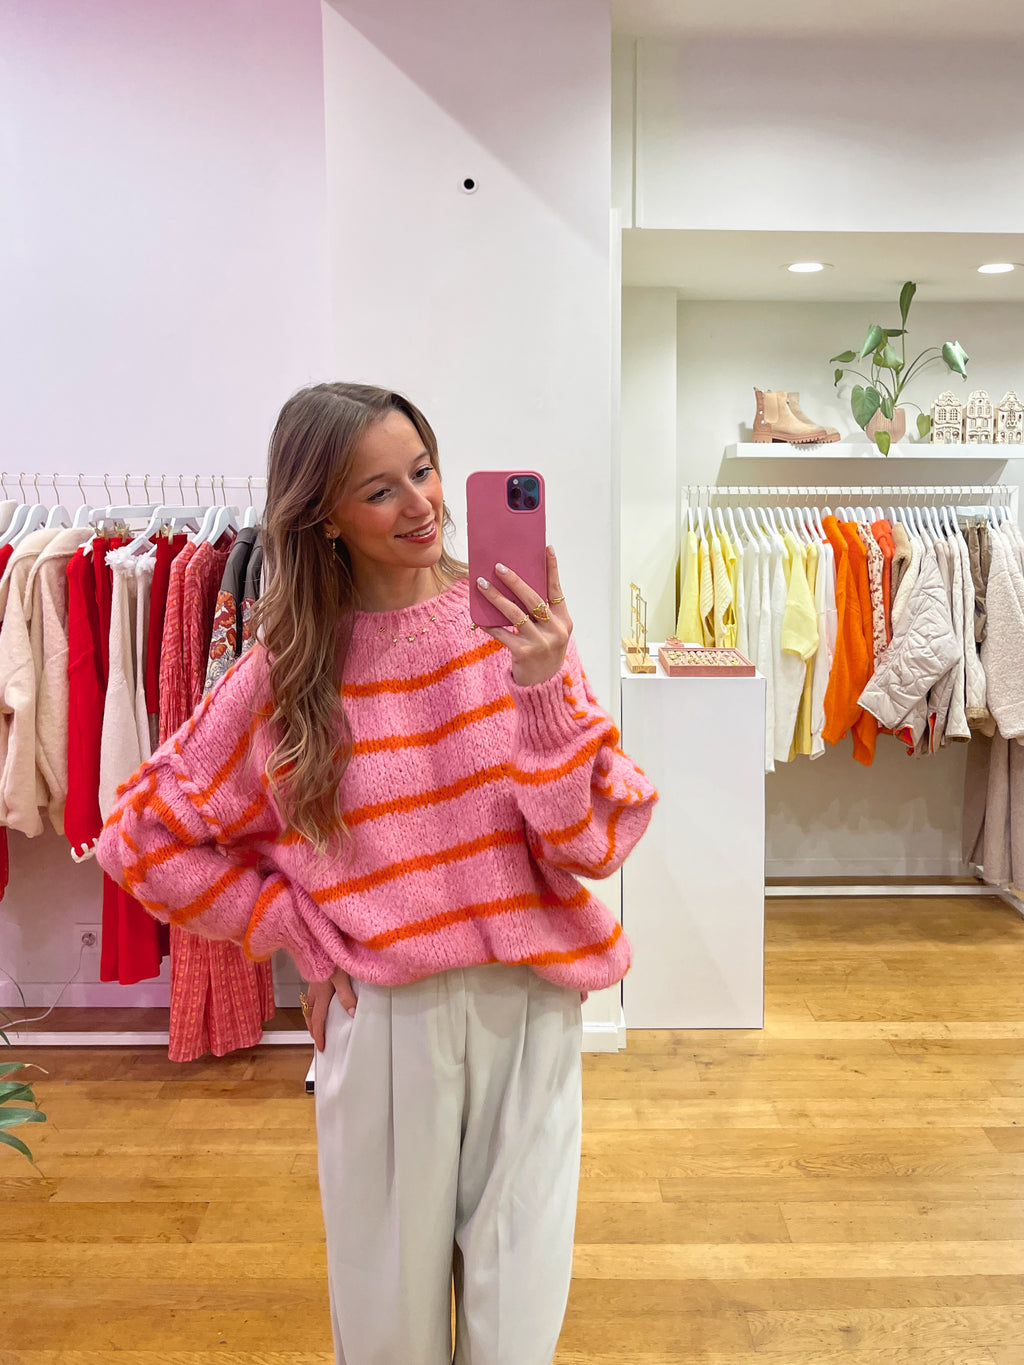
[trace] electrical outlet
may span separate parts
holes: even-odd
[[[81,924],[76,926],[79,944],[84,951],[85,955],[98,952],[100,945],[100,926],[91,924]]]

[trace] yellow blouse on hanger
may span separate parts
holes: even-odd
[[[704,641],[701,623],[699,559],[697,535],[693,530],[688,530],[685,535],[680,566],[680,604],[675,635],[685,643],[700,644]]]

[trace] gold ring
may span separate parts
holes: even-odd
[[[550,620],[550,614],[547,602],[541,602],[529,613],[536,622],[544,622]]]
[[[564,602],[565,598],[564,595],[559,597],[552,597],[549,601],[549,605],[555,605]]]
[[[521,628],[527,622],[528,618],[525,614],[520,621],[512,623],[513,627],[517,629]]]
[[[309,1006],[309,1001],[306,993],[300,991],[299,998],[300,1006],[304,1015],[307,1013]]]

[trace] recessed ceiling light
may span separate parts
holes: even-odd
[[[822,271],[826,268],[826,263],[813,261],[791,263],[786,267],[789,272],[794,273],[814,273]]]
[[[1015,268],[1014,264],[1010,263],[990,263],[981,265],[977,268],[978,273],[993,274],[999,274],[1012,272]]]

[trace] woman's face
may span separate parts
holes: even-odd
[[[347,484],[325,527],[338,531],[350,554],[354,581],[359,584],[375,577],[431,567],[439,561],[443,548],[441,528],[443,499],[441,481],[412,422],[399,411],[392,411],[369,427],[359,440]]]

